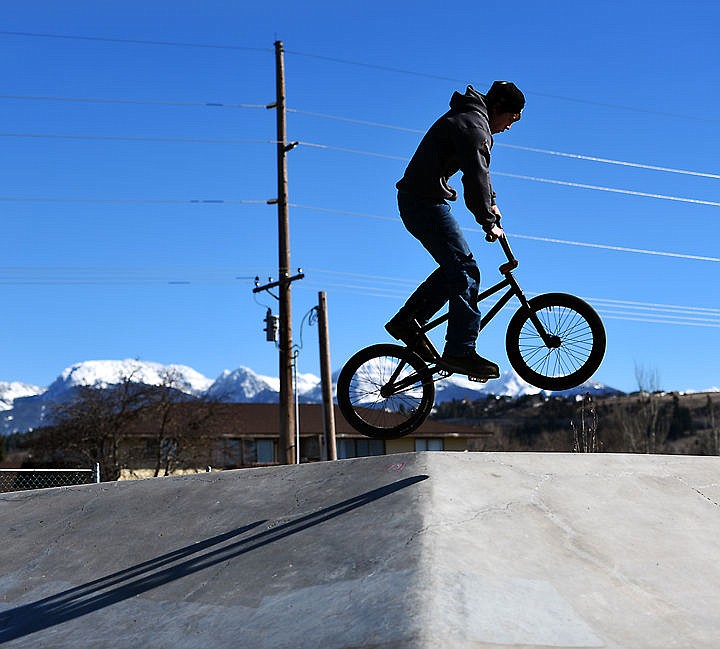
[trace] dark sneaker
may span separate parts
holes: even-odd
[[[480,356],[477,353],[473,352],[467,355],[457,356],[444,353],[442,356],[442,364],[446,366],[454,372],[460,373],[484,379],[489,379],[500,378],[499,369],[498,365],[491,361]]]
[[[436,361],[435,353],[429,345],[422,332],[420,327],[414,319],[399,318],[396,316],[389,321],[385,326],[386,331],[394,338],[403,342],[412,350],[416,353],[425,361],[429,363]]]

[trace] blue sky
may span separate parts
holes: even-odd
[[[637,389],[637,372],[655,374],[662,389],[703,389],[720,385],[720,301],[718,297],[720,208],[717,26],[720,12],[713,2],[455,3],[439,11],[437,3],[221,2],[92,2],[86,1],[14,3],[0,23],[1,206],[3,237],[0,379],[48,385],[62,369],[80,360],[129,358],[189,365],[211,378],[242,365],[277,376],[277,353],[262,331],[266,305],[275,307],[271,296],[252,296],[253,276],[277,277],[277,209],[262,202],[275,196],[275,114],[261,107],[274,101],[274,40],[285,44],[289,140],[305,142],[289,154],[290,213],[292,264],[307,273],[293,288],[293,317],[300,372],[318,373],[317,328],[305,320],[320,291],[327,291],[333,368],[362,346],[388,339],[382,326],[418,282],[434,269],[430,258],[397,221],[394,186],[424,131],[446,108],[451,94],[471,83],[483,92],[494,79],[513,79],[528,97],[522,121],[495,139],[493,183],[520,266],[517,276],[528,294],[563,290],[589,299],[603,316],[608,332],[608,353],[595,378],[622,390]],[[512,311],[506,311],[482,335],[477,349],[508,370],[503,335]],[[501,251],[468,230],[487,287],[496,280]],[[474,220],[459,200],[453,211],[463,226],[474,229]]]

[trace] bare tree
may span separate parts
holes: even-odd
[[[703,435],[703,451],[712,455],[720,455],[720,422],[716,410],[716,404],[709,393],[706,399],[705,415],[706,429]]]
[[[711,438],[713,442],[713,453],[720,456],[720,427],[716,418],[715,408],[711,398],[708,396],[710,415]]]
[[[179,389],[179,376],[176,371],[169,369],[162,374],[162,383],[153,390],[148,401],[145,420],[154,436],[154,449],[155,459],[154,476],[168,476],[178,469],[197,464],[196,454],[205,437],[202,432],[204,425],[213,415],[215,402],[204,397],[191,398]]]
[[[54,426],[51,434],[43,437],[45,450],[49,451],[53,460],[72,458],[89,463],[100,463],[101,480],[118,480],[126,463],[122,443],[126,435],[128,425],[147,402],[146,387],[134,380],[135,370],[121,377],[120,382],[103,389],[84,386],[78,389],[76,398],[55,407],[53,414]]]
[[[595,404],[590,394],[586,393],[583,397],[575,418],[571,422],[571,428],[573,432],[573,451],[587,453],[600,451],[602,445],[599,439],[598,432],[598,416]]]
[[[174,406],[180,401],[187,401],[186,397],[181,397],[177,386],[179,377],[176,371],[167,368],[162,375],[162,381],[155,392],[151,409],[154,415],[155,433],[155,461],[154,476],[165,475],[170,475],[176,467],[180,451],[180,432],[172,426],[173,422]]]
[[[655,453],[662,451],[669,430],[671,417],[660,390],[659,376],[657,370],[635,365],[635,375],[638,387],[637,398],[628,402],[620,414],[618,423],[623,433],[625,450],[631,452]]]
[[[659,389],[659,375],[656,369],[649,369],[643,366],[635,365],[635,375],[640,397],[639,402],[641,404],[639,422],[640,433],[645,442],[645,451],[649,453],[655,452],[657,441],[657,425],[659,406],[656,396]]]

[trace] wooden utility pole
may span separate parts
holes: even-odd
[[[294,463],[295,450],[294,445],[295,426],[296,422],[293,403],[292,330],[290,265],[290,248],[287,169],[286,159],[289,148],[286,142],[286,116],[285,93],[284,53],[282,41],[275,41],[276,67],[276,101],[277,145],[277,172],[278,190],[277,195],[279,251],[279,344],[280,420],[278,461],[287,464]]]
[[[278,297],[271,293],[279,301],[278,334],[280,394],[279,413],[279,446],[277,459],[279,463],[294,464],[296,455],[295,436],[297,419],[294,408],[292,323],[291,306],[291,282],[304,278],[304,274],[299,269],[296,275],[290,277],[290,243],[288,206],[287,153],[299,143],[286,143],[286,118],[284,56],[283,42],[275,41],[276,64],[276,101],[266,107],[276,109],[277,136],[277,179],[278,187],[277,198],[266,202],[278,205],[278,258],[279,276],[277,281],[260,286],[257,278],[254,293],[278,287]],[[269,323],[266,329],[268,340],[274,340],[273,328],[268,320],[272,315],[269,310],[265,321]]]
[[[326,293],[321,291],[318,295],[318,321],[321,379],[323,406],[324,440],[325,446],[324,459],[333,460],[337,459],[334,411],[332,387],[328,319]]]

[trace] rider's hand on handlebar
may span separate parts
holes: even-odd
[[[504,230],[498,225],[494,225],[490,231],[486,232],[486,241],[493,242],[500,238],[505,236]]]

